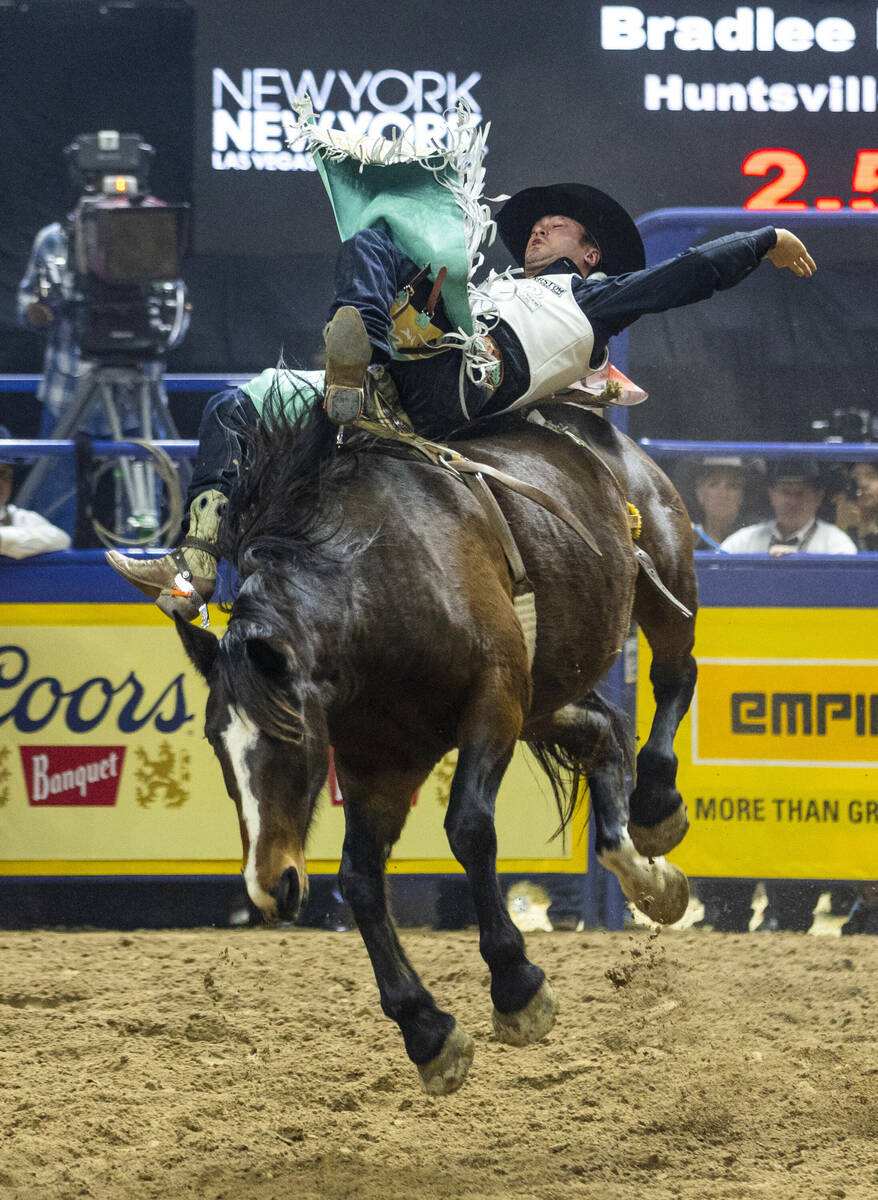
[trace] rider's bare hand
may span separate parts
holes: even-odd
[[[775,247],[767,253],[766,257],[778,268],[789,268],[799,277],[809,278],[814,274],[817,268],[813,259],[800,239],[788,230],[777,228],[777,241]]]

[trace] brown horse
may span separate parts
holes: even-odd
[[[685,875],[662,858],[687,832],[685,809],[675,785],[674,733],[689,705],[695,680],[694,617],[683,617],[637,569],[625,500],[633,501],[643,516],[642,542],[666,584],[694,613],[696,594],[689,519],[671,482],[632,442],[595,414],[565,405],[563,419],[594,447],[597,457],[559,433],[518,420],[496,425],[476,441],[454,443],[461,452],[541,487],[589,526],[601,555],[556,516],[511,491],[496,492],[520,548],[536,597],[537,635],[532,667],[512,600],[510,573],[495,529],[471,492],[441,468],[359,439],[361,448],[336,450],[336,431],[318,408],[290,428],[272,419],[245,433],[245,467],[229,503],[227,553],[243,580],[224,639],[177,621],[185,649],[210,686],[205,728],[238,809],[248,893],[268,919],[294,919],[306,890],[305,842],[314,804],[326,777],[331,743],[347,822],[339,877],[373,964],[384,1012],[396,1021],[426,1090],[440,1095],[460,1087],[472,1059],[473,1041],[436,1004],[405,956],[386,905],[383,869],[405,821],[411,796],[449,749],[459,749],[444,827],[453,853],[468,874],[480,926],[480,950],[490,969],[495,1031],[500,1039],[521,1046],[544,1036],[554,1023],[555,1004],[543,971],[526,958],[524,940],[507,913],[496,877],[495,796],[518,739],[528,742],[555,784],[562,822],[568,821],[586,778],[596,825],[596,852],[638,908],[658,922],[679,920],[689,899]],[[656,712],[650,736],[637,757],[636,787],[628,800],[625,775],[630,759],[622,722],[594,691],[621,649],[633,614],[651,644]]]

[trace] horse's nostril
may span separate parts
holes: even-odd
[[[294,867],[286,867],[272,893],[277,903],[278,915],[282,920],[293,920],[298,913],[300,899],[298,874]]]

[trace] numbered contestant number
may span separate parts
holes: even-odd
[[[764,210],[805,210],[811,207],[805,200],[793,198],[802,187],[808,177],[808,167],[803,157],[794,151],[782,148],[762,148],[748,155],[741,167],[742,174],[749,176],[766,176],[776,171],[776,175],[751,195],[744,204],[745,209]],[[831,211],[846,208],[856,211],[871,211],[878,208],[878,202],[869,194],[878,192],[878,149],[860,149],[857,153],[851,180],[851,195],[846,200],[839,196],[817,196],[812,206],[819,210]]]

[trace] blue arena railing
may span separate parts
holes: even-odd
[[[643,438],[638,442],[642,449],[657,461],[667,457],[696,458],[707,456],[735,456],[767,460],[812,458],[821,462],[849,462],[878,460],[878,443],[828,442],[772,442],[714,442],[678,441]]]
[[[203,392],[215,392],[247,382],[260,372],[258,369],[248,373],[211,373],[205,374],[165,373],[162,378],[166,391]],[[26,373],[0,375],[0,392],[35,392],[41,375]]]

